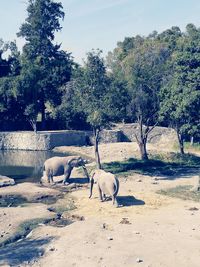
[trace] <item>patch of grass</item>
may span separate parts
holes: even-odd
[[[62,198],[63,196],[64,195],[60,194],[56,196],[50,195],[43,195],[39,197],[35,200],[31,201],[33,204],[33,202],[36,203],[42,203],[48,205],[56,203],[58,199]]]
[[[184,147],[185,151],[192,152],[190,151],[200,152],[200,143],[193,143],[193,145],[190,144],[190,142],[184,142]],[[179,151],[180,149],[178,143],[176,143],[173,148],[175,149],[173,150]]]
[[[185,142],[184,144],[186,149],[188,150],[199,151],[200,153],[200,144],[199,143],[195,143],[192,145],[191,146],[190,142]]]
[[[149,155],[150,160],[143,160],[132,158],[128,160],[121,162],[115,162],[107,163],[103,164],[103,169],[104,169],[118,175],[122,175],[124,176],[128,175],[132,173],[138,173],[152,176],[156,175],[163,176],[172,176],[185,173],[183,172],[198,170],[200,167],[200,157],[190,154],[182,155],[178,153],[167,153],[165,154]]]
[[[72,210],[76,209],[76,207],[74,203],[74,199],[73,201],[72,197],[66,197],[59,202],[54,205],[49,207],[48,210],[54,212],[58,214],[62,214],[64,212],[68,212]]]
[[[20,224],[15,234],[10,237],[2,242],[0,242],[0,248],[12,243],[16,242],[21,239],[25,238],[28,234],[30,232],[38,226],[38,224],[43,223],[45,223],[46,218],[42,218],[38,219],[35,219],[26,221]]]
[[[185,200],[192,200],[198,202],[200,201],[200,191],[191,191],[192,186],[188,186],[190,185],[186,186],[178,186],[174,188],[164,189],[157,191],[157,193],[167,196],[179,198]]]
[[[0,207],[10,207],[25,206],[30,203],[42,203],[47,205],[56,203],[57,200],[63,197],[62,193],[56,196],[48,195],[44,195],[40,196],[37,198],[32,200],[28,200],[28,199],[20,195],[13,195],[10,194],[6,195],[0,195]]]
[[[0,195],[0,207],[8,207],[13,206],[11,207],[16,207],[20,205],[22,205],[26,203],[27,203],[27,199],[26,198],[19,195]]]
[[[38,227],[39,224],[51,225],[52,226],[59,227],[68,225],[72,223],[73,222],[69,219],[61,218],[61,214],[57,214],[53,217],[43,218],[34,219],[25,221],[19,225],[18,229],[17,230],[12,236],[1,242],[0,243],[0,248],[1,248],[14,243],[18,241],[19,240],[26,238],[27,235],[33,230]]]

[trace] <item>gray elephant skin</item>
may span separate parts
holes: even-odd
[[[42,180],[44,176],[45,177],[46,177],[48,182],[54,182],[53,179],[54,176],[58,176],[62,175],[64,176],[63,180],[63,184],[65,184],[67,180],[70,176],[73,168],[76,167],[82,167],[87,178],[89,183],[89,176],[86,168],[85,165],[88,162],[79,156],[74,156],[60,157],[56,156],[48,159],[44,162],[43,171],[44,171],[43,174]]]
[[[112,203],[118,207],[118,203],[116,197],[118,193],[119,189],[119,181],[115,176],[115,175],[109,172],[103,171],[105,170],[98,169],[93,172],[91,177],[90,194],[89,199],[92,196],[93,184],[96,183],[98,188],[100,201],[102,201],[106,200],[106,196],[111,196],[112,198]]]

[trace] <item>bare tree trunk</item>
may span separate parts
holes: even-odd
[[[179,143],[179,146],[180,152],[182,155],[185,154],[184,149],[184,142],[182,134],[180,133],[178,129],[175,131],[177,131],[177,135]]]
[[[37,133],[37,121],[33,119],[30,119],[29,122],[31,126],[32,127],[34,132]]]
[[[147,141],[147,137],[149,132],[149,128],[148,126],[145,130],[145,132],[143,132],[143,128],[142,119],[141,117],[138,118],[139,130],[139,138],[136,133],[135,136],[137,143],[139,147],[141,159],[144,160],[148,160],[148,156],[146,147]]]
[[[44,130],[45,130],[46,126],[45,117],[45,106],[44,103],[41,111],[41,129]]]
[[[142,140],[144,141],[138,143],[140,151],[141,159],[144,160],[148,160],[148,156],[146,148],[146,141]]]
[[[95,140],[94,140],[95,156],[96,164],[98,169],[101,169],[101,165],[99,151],[98,147],[99,141],[99,136],[100,130],[95,128],[94,129],[94,136]]]
[[[44,95],[44,91],[43,91],[40,99],[41,103],[41,107],[40,105],[41,111],[41,130],[45,130],[46,126],[45,115],[45,102]]]
[[[190,145],[193,146],[194,144],[194,138],[195,137],[191,136],[190,141]]]

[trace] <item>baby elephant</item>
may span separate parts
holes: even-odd
[[[97,183],[99,193],[100,201],[104,201],[106,198],[106,196],[111,196],[112,198],[113,205],[115,204],[118,208],[118,203],[116,199],[119,189],[119,182],[117,178],[112,173],[104,171],[105,170],[97,169],[99,170],[95,170],[92,174],[91,181],[90,194],[89,198],[91,198],[92,194],[93,186],[94,183]]]

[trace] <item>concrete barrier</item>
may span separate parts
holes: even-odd
[[[94,139],[92,131],[84,131],[66,130],[64,131],[58,131],[36,132],[38,133],[30,132],[0,132],[0,150],[8,150],[12,149],[25,150],[50,150],[55,147],[62,146],[75,146],[94,145]],[[115,128],[111,130],[103,130],[100,134],[100,143],[132,142],[135,142],[135,133],[138,133],[138,125],[134,123],[132,124],[117,124]],[[170,141],[167,143],[177,142],[177,137],[175,132],[173,129],[162,127],[155,127],[149,135],[148,142],[153,143],[163,143],[166,145],[167,141]]]
[[[86,145],[86,136],[85,132],[79,131],[58,131],[54,132],[40,132],[36,133],[32,132],[1,132],[0,135],[0,149],[6,150],[7,149],[33,150],[48,150],[52,149],[57,146],[64,146],[75,145],[79,146]]]

